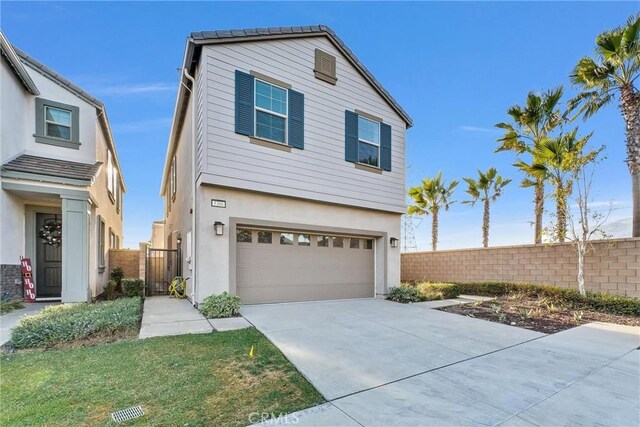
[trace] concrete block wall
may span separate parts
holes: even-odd
[[[124,277],[131,278],[140,278],[144,280],[144,263],[141,263],[141,258],[144,259],[144,254],[141,255],[141,251],[134,249],[109,249],[109,271],[113,270],[116,266],[122,268],[124,273]]]
[[[537,284],[546,284],[568,288],[577,288],[577,255],[571,244],[552,244],[548,245],[526,245],[425,252],[405,253],[401,255],[401,276],[403,281],[416,280],[440,281],[466,283],[477,282],[523,282]],[[593,248],[586,258],[585,276],[587,289],[596,292],[603,292],[640,298],[640,238],[627,238],[593,242]]]

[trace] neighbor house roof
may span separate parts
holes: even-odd
[[[188,39],[183,63],[183,67],[187,68],[192,73],[200,58],[201,49],[202,45],[254,41],[314,37],[327,37],[373,87],[402,118],[409,128],[414,124],[409,115],[346,45],[330,27],[323,25],[310,26],[276,27],[249,29],[225,30],[192,32]],[[181,129],[186,111],[186,102],[189,96],[185,91],[182,84],[180,84],[174,114],[174,120],[171,131],[161,186],[161,196],[167,183],[168,166],[174,150],[175,140]],[[181,74],[180,81],[184,78]]]
[[[107,144],[111,149],[114,155],[114,161],[119,171],[119,177],[123,192],[126,192],[126,188],[123,175],[113,137],[107,115],[106,107],[103,102],[98,99],[44,64],[13,45],[9,44],[19,58],[21,63],[23,63],[35,71],[41,74],[96,108],[98,120],[103,130]]]
[[[96,177],[102,165],[102,161],[91,164],[28,155],[24,154],[2,165],[2,170],[25,173],[73,179],[91,181]]]
[[[32,94],[38,96],[40,93],[37,87],[24,67],[16,51],[4,34],[0,30],[0,50],[2,55],[6,60],[26,90]]]

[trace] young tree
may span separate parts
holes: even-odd
[[[421,215],[432,215],[432,250],[437,251],[438,235],[438,225],[439,213],[441,209],[448,210],[451,205],[456,202],[451,200],[454,190],[459,182],[454,180],[448,185],[442,178],[442,172],[440,171],[435,178],[425,178],[420,186],[410,187],[408,194],[413,200],[413,204],[408,207],[407,213],[410,215],[414,214]]]
[[[626,125],[626,139],[627,163],[632,179],[632,202],[633,206],[632,237],[640,237],[640,93],[634,84],[640,75],[640,15],[630,18],[625,26],[600,34],[596,39],[596,58],[586,57],[582,58],[575,67],[570,77],[572,82],[584,91],[570,102],[570,107],[574,109],[579,107],[579,114],[583,114],[585,119],[599,111],[602,107],[619,98],[619,106]]]
[[[577,281],[579,290],[581,295],[586,295],[585,278],[585,257],[593,248],[591,241],[598,239],[606,239],[609,237],[603,227],[608,218],[611,211],[611,205],[607,212],[599,212],[589,208],[591,186],[595,168],[595,163],[597,155],[602,150],[597,150],[596,154],[589,162],[577,165],[573,172],[573,178],[575,189],[575,200],[577,207],[577,213],[574,214],[569,211],[569,228],[568,239],[575,247],[577,254]]]
[[[558,105],[563,93],[562,86],[540,95],[533,92],[528,94],[525,106],[515,105],[507,110],[507,114],[511,116],[513,124],[499,123],[495,126],[504,130],[505,134],[497,140],[501,144],[495,151],[512,151],[516,153],[519,161],[517,166],[521,161],[523,165],[531,165],[536,163],[535,152],[535,147],[543,140],[558,126],[564,121],[563,117],[559,110]],[[534,187],[535,191],[534,199],[535,227],[535,233],[534,242],[539,245],[542,241],[542,224],[544,209],[544,189],[546,177],[542,175],[534,176],[528,174],[520,186],[525,187]],[[524,154],[530,157],[528,163],[524,162],[520,156]],[[527,173],[527,167],[523,171]]]
[[[478,170],[478,179],[468,178],[462,178],[467,183],[468,187],[465,191],[471,196],[471,200],[462,201],[463,204],[469,204],[472,206],[478,201],[482,201],[484,206],[482,232],[483,234],[483,247],[488,247],[490,220],[490,203],[495,201],[500,197],[505,186],[511,182],[511,179],[505,179],[497,174],[497,170],[493,167],[484,172]]]
[[[584,153],[584,148],[593,134],[587,135],[581,138],[577,136],[578,127],[555,138],[547,138],[538,145],[534,156],[538,162],[528,166],[531,175],[544,175],[555,188],[551,196],[556,202],[556,222],[554,231],[555,239],[561,243],[565,241],[567,230],[568,199],[572,193],[573,185],[573,172],[576,168],[593,161],[599,150]]]

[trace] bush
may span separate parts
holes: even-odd
[[[532,297],[545,298],[568,305],[575,309],[592,310],[616,314],[636,316],[640,316],[640,300],[629,297],[600,293],[587,292],[587,296],[583,296],[575,289],[562,288],[546,285],[520,284],[514,283],[462,283],[458,285],[461,294],[488,296],[499,296],[518,293]]]
[[[240,305],[240,298],[237,296],[228,294],[226,291],[218,295],[213,295],[206,298],[200,308],[201,313],[208,318],[221,318],[230,317],[239,313]]]
[[[111,280],[115,281],[116,286],[115,288],[118,293],[122,293],[123,292],[122,287],[122,280],[124,276],[124,273],[121,267],[116,267],[111,271],[110,276]]]
[[[117,290],[117,283],[113,280],[109,280],[105,286],[104,291],[102,295],[104,300],[113,300],[119,297],[120,295],[118,291]]]
[[[438,300],[456,298],[460,293],[460,289],[456,284],[446,283],[433,283],[426,282],[415,285],[418,292],[420,299],[424,301]]]
[[[140,298],[124,298],[119,300],[90,303],[83,303],[68,305],[57,305],[47,307],[35,315],[24,317],[12,331],[11,344],[16,348],[27,348],[44,346],[84,339],[94,334],[105,333],[109,334],[117,331],[137,328],[142,307]]]
[[[145,284],[143,280],[136,278],[123,278],[122,283],[123,295],[126,297],[144,297]]]
[[[398,286],[396,287],[390,288],[386,299],[393,301],[403,303],[419,302],[421,300],[418,291],[415,287],[407,286]]]

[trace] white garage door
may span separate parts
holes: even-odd
[[[238,228],[236,239],[236,273],[237,292],[244,304],[323,300],[329,299],[362,298],[375,296],[374,277],[374,241],[370,239],[321,234]]]

